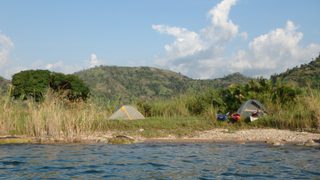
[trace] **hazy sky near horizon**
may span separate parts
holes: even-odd
[[[31,69],[47,69],[60,72],[71,73],[99,65],[138,66],[151,66],[175,71],[194,78],[216,78],[235,72],[239,72],[249,76],[261,76],[268,77],[273,74],[304,63],[308,63],[320,53],[320,0],[179,0],[175,1],[167,0],[137,0],[133,1],[123,0],[112,1],[98,0],[51,0],[1,0],[0,5],[0,75],[9,78],[13,74],[22,70]]]

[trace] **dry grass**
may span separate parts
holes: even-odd
[[[151,137],[164,136],[170,134],[181,136],[200,130],[205,130],[213,127],[212,121],[208,118],[187,116],[186,107],[179,107],[179,101],[172,103],[163,101],[156,103],[154,110],[159,112],[163,111],[160,116],[148,118],[144,120],[137,120],[133,121],[123,120],[107,120],[111,113],[110,109],[105,109],[101,106],[99,106],[92,102],[80,102],[72,103],[65,101],[51,93],[48,93],[44,101],[40,103],[32,101],[22,101],[10,100],[10,98],[4,99],[0,102],[0,134],[8,135],[24,135],[37,138],[39,141],[48,139],[53,140],[60,140],[68,142],[74,142],[80,140],[80,137],[87,136],[99,132],[115,131],[124,132],[130,132],[137,133],[140,128],[145,130],[139,134],[146,137]]]
[[[63,139],[68,141],[72,141],[83,134],[90,134],[95,129],[100,127],[98,121],[106,117],[106,111],[101,110],[100,108],[89,102],[87,103],[80,102],[74,103],[69,103],[64,101],[50,93],[48,93],[44,102],[38,103],[30,100],[25,102],[8,100],[2,101],[0,109],[0,125],[1,123],[0,132],[3,134],[14,134],[21,135],[21,134],[35,137],[40,139],[44,138]]]
[[[266,103],[269,110],[269,115],[263,119],[254,123],[256,125],[259,127],[272,127],[281,129],[304,130],[310,130],[314,131],[320,128],[320,95],[319,91],[310,91],[306,95],[298,97],[295,102],[288,104],[272,103],[271,101]]]

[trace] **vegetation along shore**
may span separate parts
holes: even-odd
[[[277,145],[285,143],[293,143],[309,145],[317,145],[320,138],[320,76],[320,56],[308,64],[288,70],[281,74],[273,76],[269,79],[259,78],[248,78],[238,73],[218,79],[210,80],[194,80],[174,72],[147,67],[133,68],[109,67],[101,66],[68,75],[42,70],[35,70],[23,71],[14,75],[10,81],[1,78],[0,119],[0,143],[21,143],[38,142],[47,143],[70,142],[107,142],[111,143],[151,141],[221,141],[244,142],[253,141],[266,142]],[[234,113],[247,99],[257,99],[266,107],[267,113],[254,122],[248,122],[245,118],[236,123],[231,120],[219,121],[216,117],[217,113]],[[110,115],[124,104],[132,104],[147,118],[139,120],[109,120]]]

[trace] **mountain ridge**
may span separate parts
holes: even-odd
[[[246,77],[239,73],[233,73],[222,78],[205,80],[201,80],[193,79],[179,73],[169,70],[165,70],[153,67],[134,67],[112,66],[100,66],[73,73],[79,77],[90,86],[93,91],[93,93],[99,96],[105,96],[109,98],[120,98],[124,97],[127,98],[138,97],[142,98],[165,97],[170,97],[193,90],[197,91],[212,88],[226,87],[231,84],[248,82],[251,78]]]

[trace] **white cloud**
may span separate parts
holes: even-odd
[[[236,4],[236,0],[225,0],[221,2],[217,5],[217,6],[211,9],[208,14],[211,19],[211,23],[210,26],[202,30],[202,33],[205,39],[209,40],[209,43],[213,44],[214,43],[223,43],[227,42],[232,38],[238,35],[238,26],[233,23],[229,18],[229,13],[231,9],[231,7],[235,5]]]
[[[101,65],[104,61],[101,60],[97,58],[96,54],[91,54],[90,59],[80,62],[81,63],[71,65],[66,63],[66,62],[61,60],[50,63],[45,63],[45,61],[41,60],[28,65],[22,66],[21,65],[17,66],[11,66],[6,69],[3,73],[4,77],[10,79],[12,75],[21,71],[31,69],[46,69],[51,71],[65,73],[65,74],[69,74],[85,69],[94,67],[98,65]]]
[[[197,33],[190,31],[184,28],[172,27],[167,26],[163,25],[153,25],[152,28],[160,32],[161,33],[165,33],[173,36],[177,39],[171,44],[167,45],[165,45],[165,49],[169,56],[176,57],[182,57],[190,55],[192,55],[197,52],[203,50],[204,46],[199,37]]]
[[[1,75],[8,79],[10,79],[12,75],[16,73],[24,70],[33,69],[46,69],[52,71],[64,73],[69,74],[83,69],[95,67],[95,66],[103,64],[104,61],[97,58],[97,54],[92,53],[90,59],[76,64],[70,65],[71,64],[66,64],[66,62],[61,60],[50,63],[46,63],[46,62],[42,60],[38,61],[35,61],[26,65],[17,64],[13,59],[9,60],[9,56],[14,46],[14,44],[9,37],[6,36],[0,33],[0,71]]]
[[[102,60],[101,62],[97,57],[97,55],[93,53],[92,55],[91,53],[90,59],[76,65],[70,65],[60,60],[53,63],[51,63],[45,64],[41,61],[32,65],[31,69],[47,69],[51,71],[60,72],[68,74],[85,69],[94,67],[102,64]]]
[[[2,68],[4,64],[6,64],[8,62],[9,58],[9,54],[11,50],[14,46],[14,45],[10,38],[7,36],[0,33],[0,68]]]
[[[57,61],[57,62],[45,64],[38,64],[38,65],[33,67],[32,69],[46,69],[51,71],[64,73],[68,74],[84,69],[84,67],[80,65],[70,65],[66,64],[62,61]]]
[[[51,64],[51,63],[45,65],[45,69],[52,70],[54,69],[63,67],[63,62],[61,61],[56,62]]]
[[[174,67],[173,62],[174,64],[176,59],[194,55],[196,53],[204,49],[205,49],[205,45],[203,43],[200,39],[198,34],[194,32],[188,30],[184,28],[172,27],[164,25],[153,25],[152,27],[153,29],[158,31],[158,32],[167,34],[175,37],[175,41],[173,43],[165,45],[164,47],[166,52],[166,57],[164,58],[160,58],[156,60],[156,63],[161,66],[167,66]],[[182,66],[182,64],[179,65]]]
[[[211,21],[209,26],[197,32],[190,31],[184,28],[165,26],[167,25],[154,25],[151,27],[159,32],[167,34],[175,37],[175,41],[173,43],[165,45],[166,56],[156,59],[156,64],[188,75],[197,78],[207,78],[222,74],[223,70],[218,68],[223,68],[224,64],[224,59],[223,57],[226,44],[236,37],[239,36],[246,38],[248,33],[244,32],[239,33],[238,27],[228,18],[231,7],[236,4],[236,0],[224,0],[209,11],[208,15]],[[222,73],[214,71],[219,69]]]
[[[94,54],[91,54],[91,57],[89,63],[89,67],[91,68],[101,64],[96,55],[97,54],[92,53]]]
[[[297,26],[291,21],[287,21],[285,28],[278,28],[255,38],[249,43],[247,48],[244,48],[232,53],[226,53],[226,47],[238,37],[242,37],[245,41],[248,37],[248,32],[239,32],[239,27],[229,19],[229,14],[232,7],[236,4],[236,0],[223,0],[209,11],[208,15],[211,19],[209,26],[202,29],[198,32],[194,32],[184,28],[178,27],[173,27],[162,25],[153,25],[152,28],[158,32],[167,34],[176,38],[173,43],[165,45],[165,55],[155,60],[157,65],[174,70],[195,78],[213,78],[220,77],[227,74],[235,72],[241,72],[250,76],[268,76],[272,74],[281,72],[288,68],[307,62],[318,55],[320,48],[320,44],[311,44],[305,47],[300,44],[303,37],[303,33],[298,31]]]
[[[234,69],[248,74],[254,76],[267,76],[285,71],[287,68],[291,68],[297,65],[308,62],[313,58],[317,56],[320,50],[320,45],[316,44],[311,44],[305,47],[301,46],[301,41],[303,37],[303,33],[297,31],[297,26],[291,21],[287,21],[285,28],[278,28],[273,30],[268,33],[255,38],[249,44],[248,51],[239,51],[237,56],[234,59],[231,64]]]

